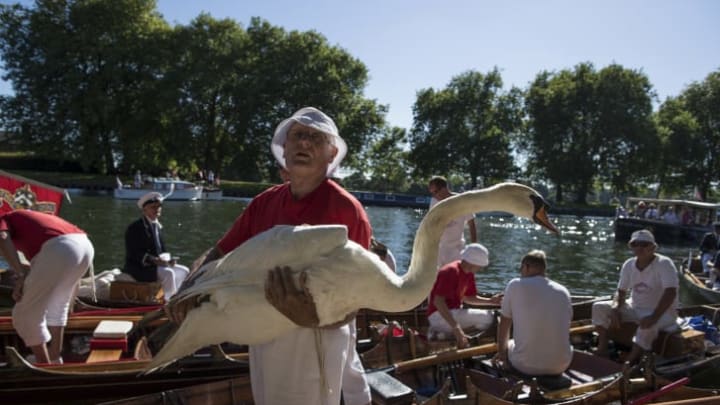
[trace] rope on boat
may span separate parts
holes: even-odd
[[[327,396],[328,385],[327,380],[325,373],[325,359],[323,347],[322,342],[322,331],[319,327],[314,329],[315,346],[317,355],[319,375],[320,377],[320,398],[326,398]]]

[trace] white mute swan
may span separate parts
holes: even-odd
[[[297,276],[304,270],[307,274],[306,285],[314,300],[321,326],[335,323],[361,308],[392,312],[406,311],[416,306],[428,296],[436,277],[436,262],[439,241],[444,228],[452,219],[465,214],[486,211],[503,211],[528,218],[557,234],[557,229],[547,217],[547,204],[539,193],[529,187],[513,183],[504,183],[485,189],[466,192],[443,200],[427,213],[417,231],[408,272],[401,277],[390,271],[380,258],[347,238],[347,228],[341,225],[301,226],[277,226],[252,238],[219,260],[206,265],[193,285],[175,294],[173,301],[206,297],[207,301],[189,311],[178,329],[148,366],[150,372],[207,345],[231,342],[238,344],[260,344],[298,327],[265,300],[264,285],[268,270],[280,266],[290,266]]]

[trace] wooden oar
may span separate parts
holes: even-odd
[[[450,362],[475,356],[490,354],[497,351],[497,343],[491,343],[463,349],[457,349],[439,353],[428,356],[396,363],[389,368],[399,373],[405,372],[409,370],[425,367],[441,363]],[[584,325],[576,327],[570,329],[570,335],[579,334],[592,332],[594,329],[594,325]]]
[[[494,353],[497,351],[497,344],[495,343],[488,344],[462,349],[448,351],[428,356],[396,363],[391,366],[396,372],[401,373],[414,369],[425,367],[441,363],[445,363],[470,357]]]
[[[636,399],[630,401],[629,405],[642,405],[679,387],[686,385],[690,380],[688,377],[684,377],[667,385],[666,385],[657,390]]]
[[[69,363],[58,365],[46,365],[39,367],[28,362],[21,356],[17,352],[15,348],[11,347],[6,347],[6,355],[9,365],[5,370],[8,372],[14,370],[18,372],[26,371],[30,371],[36,374],[57,375],[70,375],[115,374],[135,374],[143,371],[150,362],[150,360],[134,360],[130,359],[112,362],[96,363]],[[227,357],[237,361],[247,361],[249,357],[248,353],[237,353],[227,354]]]
[[[652,404],[656,405],[717,405],[720,401],[720,397],[716,396],[710,396],[706,397],[688,399],[671,401],[661,402],[656,402]]]

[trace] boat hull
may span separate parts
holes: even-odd
[[[671,224],[663,221],[628,217],[621,217],[614,220],[614,230],[615,240],[619,242],[628,242],[632,233],[638,230],[644,229],[648,229],[652,231],[657,242],[661,244],[682,245],[689,245],[698,246],[705,233],[712,231],[709,226],[695,226]]]
[[[204,384],[198,384],[182,388],[178,388],[115,401],[103,402],[97,405],[154,405],[167,403],[168,399],[172,403],[187,405],[205,405],[209,404],[218,405],[250,405],[254,404],[251,389],[249,376],[243,376]]]
[[[148,361],[137,361],[133,360],[85,365],[72,365],[36,367],[25,362],[15,354],[14,364],[0,368],[0,397],[3,403],[19,404],[48,403],[95,403],[141,395],[193,385],[249,375],[247,362],[228,359],[202,358],[198,357],[182,359],[179,363],[168,368],[148,375],[140,375]]]
[[[704,304],[720,304],[720,292],[706,287],[703,281],[697,277],[694,273],[690,272],[686,266],[681,266],[678,270],[678,275],[680,282],[682,288],[693,297],[693,301],[699,301]]]
[[[223,199],[223,194],[222,190],[218,189],[203,189],[202,194],[202,199],[204,200],[215,201],[219,201]]]
[[[175,201],[192,201],[201,199],[203,197],[202,186],[189,189],[175,190],[164,200]],[[146,189],[116,188],[113,192],[114,199],[129,200],[137,200],[148,192],[159,190]]]

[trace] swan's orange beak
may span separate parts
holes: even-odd
[[[552,223],[547,214],[547,206],[543,205],[536,210],[533,218],[535,222],[552,232],[556,234],[560,234],[560,232],[556,226]]]

